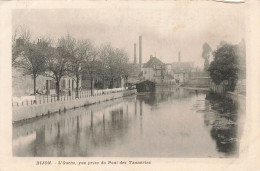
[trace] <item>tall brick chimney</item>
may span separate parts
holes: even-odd
[[[134,43],[134,64],[137,64],[136,53],[136,43]]]
[[[142,36],[139,36],[139,61],[140,69],[142,69]]]

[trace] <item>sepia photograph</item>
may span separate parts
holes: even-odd
[[[0,170],[8,171],[85,170],[96,171],[101,170],[158,171],[208,170],[217,171],[260,171],[260,166],[258,160],[260,156],[260,112],[259,104],[260,98],[260,67],[260,1],[213,0],[149,1],[76,1],[40,1],[36,0],[24,1],[0,1],[0,147]]]
[[[69,9],[12,9],[12,124],[12,156],[17,157],[119,157],[178,158],[240,158],[240,142],[244,132],[245,120],[247,116],[246,109],[246,18],[243,4],[204,3],[198,6],[194,3],[187,6],[177,6],[145,8],[140,7]]]

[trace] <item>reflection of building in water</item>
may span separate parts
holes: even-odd
[[[174,92],[173,97],[173,98],[177,98],[177,99],[181,98],[185,98],[190,97],[191,92],[188,90],[181,88],[177,88],[172,92]]]

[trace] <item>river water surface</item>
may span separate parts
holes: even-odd
[[[25,156],[82,157],[194,157],[238,157],[239,153],[239,141],[241,136],[245,114],[238,109],[238,104],[229,99],[216,98],[208,94],[185,90],[178,88],[165,92],[136,95],[104,102],[89,106],[75,109],[62,113],[42,117],[29,121],[13,124],[13,156]]]

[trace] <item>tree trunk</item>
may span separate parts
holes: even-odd
[[[120,86],[120,78],[118,78],[117,81],[117,88],[121,87]]]
[[[103,90],[105,86],[105,77],[103,75],[102,81],[102,85],[103,83],[102,88]]]
[[[34,73],[33,77],[34,85],[34,97],[36,94],[36,75]]]
[[[76,76],[76,98],[78,98],[79,94],[79,76]]]
[[[114,85],[114,81],[112,77],[110,85],[111,90],[112,89]]]
[[[125,85],[126,88],[128,85],[128,76],[126,76]]]
[[[91,96],[93,96],[93,78],[91,76]]]
[[[59,86],[60,80],[58,79],[56,79],[56,88],[57,100],[59,100],[60,92],[60,84]]]

